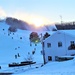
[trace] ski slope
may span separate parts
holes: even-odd
[[[7,73],[5,72],[10,73],[14,73],[11,75],[75,75],[75,59],[63,62],[50,62],[43,66],[42,67],[43,61],[43,57],[41,53],[42,47],[41,43],[39,43],[36,47],[35,44],[32,44],[32,46],[30,46],[29,36],[32,31],[23,30],[19,30],[13,34],[13,31],[9,36],[8,34],[8,30],[9,26],[4,22],[0,22],[0,67],[1,65],[0,73]],[[30,65],[18,67],[10,68],[8,66],[9,63],[15,62],[20,63],[20,62],[25,60],[28,56],[28,53],[29,51],[32,56],[34,62],[35,60],[36,64],[34,64],[30,66]],[[16,60],[15,57],[15,56],[18,52],[20,54],[20,58],[19,56]],[[39,31],[38,33],[40,36],[41,32],[43,34],[48,31],[42,31],[44,32]],[[32,50],[33,52],[34,48],[36,48],[35,54],[33,56],[32,54]],[[55,32],[50,32],[48,33],[52,34]],[[19,38],[22,37],[22,39]]]
[[[39,43],[36,47],[35,44],[32,44],[32,46],[30,46],[29,36],[32,31],[18,30],[18,31],[14,33],[14,34],[13,36],[13,32],[9,35],[8,34],[8,30],[9,26],[7,26],[5,22],[0,22],[0,61],[1,59],[0,64],[2,67],[3,65],[2,69],[6,63],[7,66],[8,64],[14,62],[18,62],[18,63],[22,61],[26,61],[25,60],[27,57],[29,51],[31,55],[32,55],[32,51],[33,51],[35,47],[36,49],[35,56],[34,54],[32,57],[34,62],[35,60],[38,64],[39,61],[43,63],[43,61],[41,53],[42,47],[41,43]],[[16,60],[15,57],[15,56],[18,52],[20,54],[20,58],[19,56]],[[22,39],[19,38],[22,37]],[[13,40],[12,38],[13,37]]]

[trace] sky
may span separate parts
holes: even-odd
[[[9,16],[13,17],[26,21],[30,23],[33,23],[38,25],[43,24],[50,24],[58,22],[60,23],[62,19],[63,22],[68,22],[75,21],[75,0],[0,0],[0,17],[4,17]]]

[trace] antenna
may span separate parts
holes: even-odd
[[[61,25],[62,23],[62,15],[60,15]]]

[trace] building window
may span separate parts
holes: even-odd
[[[62,42],[58,42],[58,47],[62,47]]]
[[[75,45],[74,41],[70,41],[70,47],[69,45],[68,50],[75,50]]]
[[[51,47],[51,43],[47,43],[47,46],[48,48]]]
[[[74,44],[74,41],[69,42],[72,44]]]
[[[52,57],[50,56],[48,56],[48,61],[52,61]]]

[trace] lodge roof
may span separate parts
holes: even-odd
[[[61,33],[62,35],[62,33],[75,37],[75,30],[58,30],[56,31],[49,36],[49,37],[44,40],[44,41],[51,37],[53,37],[51,36],[57,33]]]

